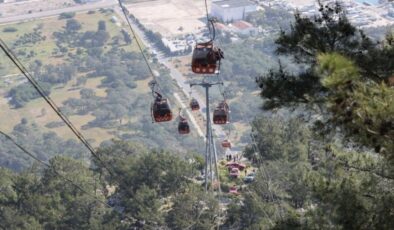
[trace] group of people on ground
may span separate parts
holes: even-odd
[[[242,156],[238,154],[226,154],[226,160],[229,161],[233,160],[234,162],[237,161],[241,160]]]

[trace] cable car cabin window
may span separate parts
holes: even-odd
[[[207,42],[209,43],[200,43],[196,45],[193,52],[192,63],[192,70],[194,73],[203,74],[214,74],[217,68],[217,63],[222,57],[223,59],[223,54],[221,50],[217,48],[214,47],[212,42]]]
[[[190,107],[192,111],[195,111],[200,109],[200,107],[198,101],[196,99],[192,99],[190,103]]]
[[[181,119],[178,125],[178,133],[181,134],[186,134],[190,133],[190,128],[188,123],[186,119],[181,118]]]
[[[163,122],[172,120],[172,114],[169,103],[168,103],[167,99],[158,99],[157,101],[156,99],[152,106],[152,111],[155,122]]]

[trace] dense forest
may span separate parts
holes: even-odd
[[[389,32],[384,40],[376,42],[350,23],[341,5],[337,3],[328,5],[320,4],[319,14],[310,19],[295,13],[293,22],[279,34],[275,41],[275,54],[279,62],[265,74],[246,70],[259,68],[250,65],[269,65],[264,56],[246,57],[247,50],[262,48],[254,42],[244,43],[245,49],[233,49],[223,75],[226,80],[233,76],[234,85],[249,91],[260,90],[260,96],[245,101],[244,110],[248,109],[247,104],[256,101],[261,108],[252,123],[251,141],[242,153],[257,169],[256,181],[244,186],[239,196],[216,193],[206,193],[198,180],[205,162],[199,154],[153,149],[142,145],[141,138],[130,134],[121,141],[103,142],[97,150],[98,155],[89,161],[77,141],[65,141],[54,134],[35,132],[35,124],[24,120],[13,129],[12,136],[49,165],[34,164],[26,169],[15,165],[16,171],[9,170],[6,161],[0,171],[0,228],[5,229],[215,229],[356,229],[394,229],[394,35]],[[125,100],[124,95],[132,94],[133,80],[145,74],[130,74],[129,69],[116,63],[128,62],[131,69],[138,69],[139,63],[134,54],[117,49],[113,49],[104,55],[94,53],[74,62],[80,68],[85,68],[90,77],[106,76],[102,83],[110,89],[106,97],[98,98],[89,90],[81,90],[81,99],[70,99],[62,106],[70,114],[94,111],[95,120],[90,125],[95,126],[113,122],[123,125],[122,116],[115,115],[118,109],[125,113],[134,113],[133,108],[147,106],[136,101]],[[152,131],[142,138],[153,139],[158,132],[169,133],[165,128],[158,130],[148,120],[140,123],[150,127],[142,129]],[[21,151],[5,138],[0,138],[0,152]],[[105,100],[116,100],[123,108],[105,108]],[[243,113],[251,115],[250,111],[235,110],[236,119],[243,120]],[[35,140],[23,140],[28,132],[38,133]],[[80,40],[68,37],[65,41],[85,46]],[[154,147],[166,146],[168,139],[164,139]],[[236,57],[248,60],[239,67]],[[61,154],[57,148],[62,145],[68,151]],[[36,66],[38,72],[45,73],[45,68]],[[35,147],[34,142],[42,144],[42,148]],[[110,77],[120,72],[123,77]],[[78,30],[76,24],[69,27]],[[132,128],[134,124],[126,124]]]

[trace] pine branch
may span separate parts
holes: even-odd
[[[390,180],[394,180],[394,177],[392,176],[386,175],[382,173],[376,172],[375,170],[371,169],[364,168],[353,165],[349,165],[349,163],[347,161],[339,160],[343,166],[345,166],[347,168],[354,169],[359,171],[371,173],[379,177]]]

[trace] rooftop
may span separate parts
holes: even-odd
[[[243,20],[235,22],[232,25],[240,30],[248,29],[249,28],[253,28],[253,25],[245,21],[241,21]]]
[[[226,30],[227,28],[227,26],[221,23],[216,22],[215,24],[215,28],[219,30]]]
[[[222,0],[220,1],[214,1],[211,3],[220,6],[218,7],[227,8],[232,8],[248,6],[253,5],[255,4],[248,0]]]

